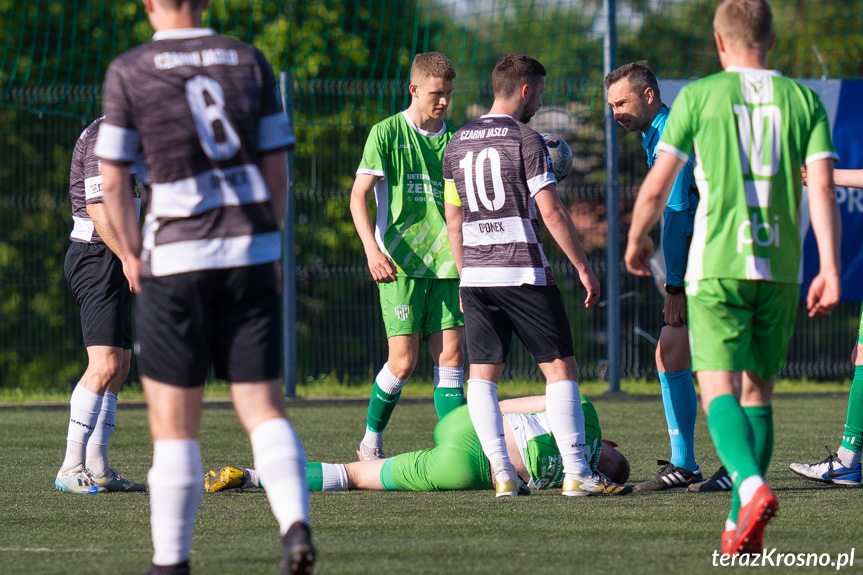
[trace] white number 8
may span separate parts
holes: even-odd
[[[227,160],[234,156],[240,148],[240,138],[230,122],[225,112],[225,102],[224,93],[219,83],[207,76],[196,76],[186,82],[186,95],[194,119],[197,132],[203,149],[207,156],[214,160]],[[221,124],[224,135],[224,141],[216,142],[215,125],[217,121]],[[205,93],[211,98],[212,103],[208,104],[205,99]]]

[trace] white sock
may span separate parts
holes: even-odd
[[[402,380],[398,379],[389,369],[388,362],[383,365],[381,370],[375,378],[375,382],[382,391],[391,395],[398,394],[409,378]],[[367,427],[362,442],[368,447],[382,449],[383,445],[383,432],[376,432],[371,430]]]
[[[309,524],[309,496],[305,471],[306,459],[302,443],[288,420],[282,417],[265,421],[256,427],[250,435],[255,465],[275,516],[280,526],[280,532],[283,536],[292,524],[298,520]]]
[[[838,458],[843,466],[850,469],[861,463],[861,457],[863,453],[859,452],[855,452],[841,446],[837,451]]]
[[[546,385],[546,414],[563,462],[564,471],[566,479],[581,479],[592,476],[592,472],[585,460],[586,438],[584,427],[584,415],[581,408],[581,401],[577,382],[568,380],[557,381]]]
[[[339,464],[321,463],[323,480],[322,491],[344,491],[348,490],[348,479],[345,464]]]
[[[753,475],[742,481],[738,489],[738,493],[740,500],[741,507],[748,505],[758,488],[765,483],[761,476]]]
[[[260,476],[258,472],[254,469],[244,469],[248,474],[248,478],[241,487],[246,488],[263,487],[260,481]]]
[[[434,388],[442,387],[445,388],[463,388],[463,380],[464,368],[458,367],[434,366]]]
[[[103,400],[103,396],[91,392],[79,383],[75,388],[70,399],[70,416],[67,434],[67,444],[65,456],[61,469],[69,470],[79,465],[85,464],[86,458],[86,445],[90,437],[96,428]]]
[[[497,383],[487,380],[469,379],[466,396],[470,417],[485,454],[491,463],[495,473],[497,481],[504,481],[508,479],[514,479],[516,475],[514,467],[509,459],[506,447],[502,415],[497,398]]]
[[[87,443],[86,450],[86,467],[95,477],[102,477],[108,474],[109,470],[108,457],[108,447],[109,441],[115,429],[117,405],[117,395],[107,390],[102,401],[101,410],[95,428]]]
[[[148,474],[152,536],[154,548],[153,565],[173,565],[188,560],[190,555],[192,536],[197,510],[201,501],[203,491],[201,479],[203,475],[198,439],[180,439],[154,441],[153,465]]]

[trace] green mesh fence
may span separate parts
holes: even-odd
[[[603,131],[602,40],[608,26],[598,0],[306,0],[302,2],[214,0],[204,22],[221,32],[262,48],[276,70],[289,70],[294,77],[296,156],[299,378],[331,373],[350,381],[365,382],[386,358],[386,343],[376,295],[348,210],[349,190],[370,125],[406,106],[408,66],[414,53],[430,50],[446,52],[457,68],[456,91],[448,120],[457,126],[486,111],[491,103],[490,71],[505,52],[518,51],[536,56],[549,70],[547,91],[533,127],[563,135],[577,155],[573,172],[560,188],[599,278],[604,279],[606,240]],[[140,1],[76,0],[0,0],[0,233],[0,386],[25,390],[70,386],[86,367],[77,308],[64,283],[62,270],[71,224],[68,173],[72,149],[80,130],[101,112],[101,81],[111,58],[149,39],[152,33]],[[681,0],[617,1],[617,63],[646,58],[661,79],[684,79],[702,76],[719,70],[710,28],[715,1]],[[773,0],[777,40],[769,63],[787,75],[803,78],[860,78],[863,74],[863,1]],[[814,322],[800,317],[785,375],[837,377],[851,372],[847,357],[857,329],[858,305],[844,303],[830,319]],[[621,274],[622,375],[640,377],[655,373],[652,341],[661,328],[659,294],[649,281]],[[567,302],[583,379],[603,376],[607,334],[604,305],[589,313],[577,308],[583,293],[555,247],[547,250]],[[638,136],[620,133],[621,229],[625,232],[636,188],[647,170]],[[538,373],[522,346],[515,346],[507,377],[536,377]],[[416,374],[430,374],[430,360],[423,354]]]

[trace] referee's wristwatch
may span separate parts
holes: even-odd
[[[684,292],[684,287],[682,286],[673,285],[666,283],[664,285],[666,293],[670,295],[678,295]]]

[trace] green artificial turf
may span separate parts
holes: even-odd
[[[318,574],[486,573],[490,574],[629,573],[703,573],[713,570],[713,558],[730,500],[729,494],[652,493],[609,498],[564,498],[553,490],[526,497],[496,500],[490,492],[408,493],[386,492],[313,493],[311,499],[313,533],[319,550]],[[0,511],[0,573],[29,575],[79,573],[139,574],[149,563],[151,551],[147,494],[71,495],[53,489],[53,477],[62,459],[68,414],[65,406],[54,408],[0,407]],[[780,498],[780,512],[765,533],[765,547],[783,553],[848,553],[855,547],[855,564],[841,572],[863,572],[863,490],[831,488],[796,477],[787,469],[790,461],[816,461],[826,457],[825,442],[834,450],[840,441],[847,398],[845,394],[780,396],[776,402],[776,448],[767,480]],[[276,573],[280,549],[277,527],[262,489],[204,495],[193,541],[192,566],[196,575],[238,573],[249,575]],[[633,483],[651,478],[658,469],[655,459],[669,456],[666,427],[659,397],[594,398],[605,436],[620,443],[620,450],[631,459]],[[310,460],[353,461],[355,447],[364,430],[365,401],[303,401],[292,404],[288,411],[305,445]],[[252,464],[249,445],[232,411],[221,404],[206,408],[200,432],[204,468]],[[144,409],[121,402],[110,454],[112,465],[133,480],[144,481],[152,457]],[[387,431],[385,449],[388,454],[431,446],[435,413],[431,401],[405,399],[396,410]],[[707,476],[719,466],[701,413],[696,429],[696,455]],[[835,567],[779,567],[765,569],[773,573],[822,573],[835,571]]]

